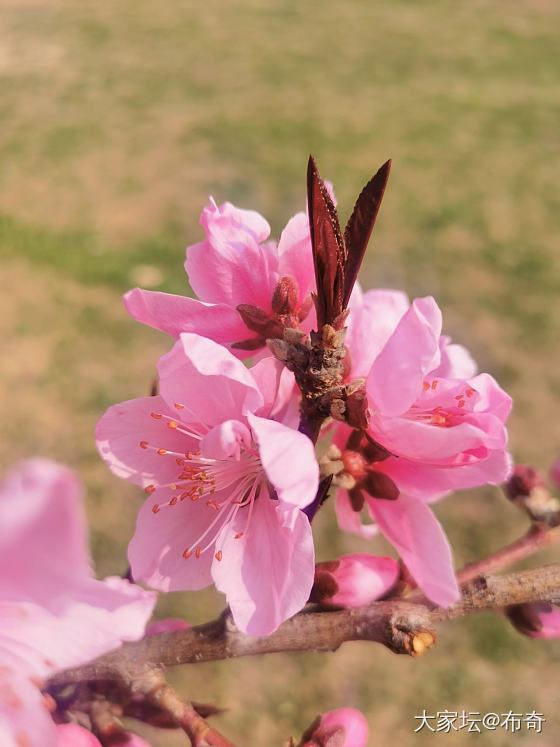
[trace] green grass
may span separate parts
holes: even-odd
[[[468,3],[352,0],[342,3],[302,2],[131,0],[111,4],[50,2],[41,4],[7,2],[3,10],[3,49],[0,55],[0,256],[6,285],[0,298],[0,335],[3,341],[1,464],[38,452],[70,463],[82,472],[88,488],[93,550],[99,573],[121,572],[140,497],[134,489],[111,477],[96,455],[92,434],[95,422],[108,404],[147,393],[158,357],[168,348],[171,340],[126,318],[119,295],[148,276],[152,288],[187,293],[183,247],[200,239],[199,214],[209,195],[263,212],[277,237],[288,218],[305,205],[305,169],[309,151],[316,156],[322,174],[334,182],[343,219],[362,185],[388,156],[394,158],[391,178],[362,276],[365,285],[405,288],[412,295],[434,294],[444,309],[445,331],[469,346],[483,369],[493,372],[515,397],[510,439],[515,457],[545,469],[560,445],[558,364],[560,331],[560,236],[557,32],[560,10],[551,0],[524,0],[507,6],[495,0]],[[427,710],[541,710],[551,720],[538,745],[556,745],[560,731],[552,686],[560,655],[554,643],[527,641],[509,629],[502,619],[487,615],[447,627],[431,655],[414,662],[357,644],[331,657],[312,655],[209,665],[173,675],[186,695],[232,707],[220,722],[238,745],[275,744],[305,726],[319,710],[353,703],[366,711],[378,745],[397,740],[404,745],[427,743],[430,735],[414,735],[414,714]],[[437,507],[461,564],[496,549],[523,531],[523,521],[493,488],[467,492]],[[219,594],[206,592],[164,597],[159,611],[200,622],[220,609]],[[315,526],[321,559],[353,549],[325,511]],[[504,734],[479,734],[480,744],[503,745]],[[151,735],[153,746],[179,744],[171,735]],[[449,735],[445,744],[470,744],[464,735]],[[373,551],[389,551],[382,542]]]

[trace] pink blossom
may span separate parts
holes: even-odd
[[[140,511],[136,531],[128,550],[133,576],[163,591],[202,589],[212,583],[225,594],[238,628],[252,635],[266,635],[305,605],[313,582],[314,560],[311,527],[302,509],[314,499],[318,485],[318,468],[311,440],[279,421],[286,401],[290,399],[293,390],[282,386],[283,368],[276,360],[266,357],[249,370],[225,348],[201,336],[184,333],[159,363],[160,395],[128,401],[110,408],[96,427],[99,451],[114,473],[143,487],[148,497]]]
[[[11,570],[0,579],[0,731],[2,744],[40,744],[49,747],[57,743],[56,731],[37,685],[56,671],[84,663],[119,646],[122,641],[140,638],[155,603],[155,596],[119,578],[110,578],[102,582],[93,578],[87,546],[87,536],[79,480],[70,471],[50,461],[37,459],[21,464],[10,473],[0,490],[0,519],[3,529],[0,539],[0,558],[2,566]]]
[[[336,607],[351,608],[360,606],[385,595],[395,584],[399,575],[399,565],[393,558],[357,553],[343,556],[335,560],[316,564],[315,579],[311,600],[320,604],[325,607]]]
[[[182,332],[194,332],[231,347],[239,357],[246,357],[263,347],[266,338],[281,337],[284,327],[311,329],[315,318],[310,296],[314,286],[314,275],[309,228],[307,215],[301,212],[292,217],[281,234],[279,242],[267,241],[271,229],[265,219],[256,212],[240,209],[227,202],[218,207],[212,199],[202,212],[200,222],[206,233],[206,239],[187,248],[185,267],[192,287],[200,300],[174,295],[135,289],[124,296],[125,307],[135,319],[177,337]]]
[[[343,529],[371,537],[378,527],[397,549],[416,581],[434,602],[447,606],[457,599],[458,591],[454,575],[450,548],[441,527],[425,503],[438,499],[452,490],[503,481],[510,472],[511,462],[506,450],[507,435],[504,424],[511,408],[511,399],[488,374],[476,375],[476,366],[467,351],[441,335],[441,312],[432,298],[417,299],[411,306],[403,293],[392,291],[369,291],[363,295],[358,287],[352,296],[347,339],[351,364],[349,379],[365,377],[369,415],[368,439],[347,447],[350,430],[345,426],[337,426],[335,441],[342,451],[345,473],[353,479],[344,483],[351,489],[339,491],[336,502],[338,520]],[[376,525],[362,525],[359,513],[364,503]]]
[[[369,728],[366,720],[362,713],[354,708],[339,708],[322,715],[319,723],[313,730],[311,734],[304,737],[303,747],[367,747],[369,738]]]

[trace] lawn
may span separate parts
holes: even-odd
[[[391,178],[362,276],[364,286],[405,288],[411,296],[433,294],[444,310],[444,330],[469,347],[482,369],[490,371],[515,398],[510,433],[513,456],[544,470],[560,450],[560,205],[558,185],[560,100],[557,56],[560,7],[549,0],[473,1],[468,3],[350,0],[346,2],[121,0],[117,3],[2,0],[0,58],[0,252],[4,290],[0,297],[2,468],[20,457],[42,453],[79,469],[86,483],[95,562],[100,575],[125,571],[127,545],[141,498],[140,492],[112,477],[97,455],[92,435],[95,422],[109,404],[148,393],[158,357],[169,348],[170,339],[127,318],[119,296],[133,285],[187,293],[183,247],[201,238],[198,216],[209,195],[264,213],[277,236],[290,215],[305,207],[305,168],[312,151],[323,175],[334,183],[343,218],[363,184],[387,157],[394,158]],[[541,711],[549,721],[542,735],[485,732],[476,738],[480,744],[557,744],[560,731],[555,680],[560,654],[557,644],[524,640],[501,619],[487,615],[445,627],[434,650],[419,660],[399,658],[370,646],[350,644],[334,655],[283,656],[194,667],[171,675],[186,696],[230,708],[216,722],[238,745],[279,745],[325,709],[354,704],[367,714],[376,743],[424,744],[436,736],[413,732],[421,710]],[[436,507],[454,545],[458,565],[492,551],[523,532],[524,521],[495,488],[458,494]],[[158,611],[200,622],[221,610],[222,598],[210,591],[166,597]],[[316,524],[319,557],[323,560],[357,546],[337,530],[327,507]],[[182,744],[171,735],[151,734],[153,747]],[[470,733],[440,736],[448,744],[470,744]],[[388,553],[382,540],[359,548]]]

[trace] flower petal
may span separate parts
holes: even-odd
[[[335,499],[335,510],[338,523],[341,529],[358,535],[367,539],[373,537],[378,531],[378,527],[374,524],[365,524],[362,522],[361,513],[357,512],[352,509],[351,502],[347,491],[337,489]]]
[[[224,345],[246,339],[250,334],[240,315],[234,307],[224,304],[209,304],[187,297],[164,293],[144,290],[137,288],[126,293],[123,299],[126,310],[137,320],[178,338],[182,332],[194,332]]]
[[[454,572],[451,551],[446,537],[441,526],[429,508],[422,502],[401,494],[397,501],[389,501],[367,498],[369,508],[381,531],[396,548],[415,580],[429,599],[439,605],[447,607],[453,604],[460,596]]]
[[[263,406],[263,397],[247,368],[225,348],[206,338],[190,333],[183,333],[170,352],[163,356],[158,363],[161,394],[171,410],[177,403],[182,404],[181,415],[182,422],[203,424],[210,427],[229,419],[242,419],[247,411],[253,411]]]
[[[368,375],[366,385],[370,406],[385,416],[395,416],[406,412],[420,395],[425,375],[438,366],[440,361],[439,337],[442,323],[441,312],[432,296],[420,299],[416,299],[401,319],[396,328],[375,360]]]
[[[167,592],[182,590],[201,590],[212,583],[210,572],[213,556],[211,548],[196,557],[195,547],[216,516],[215,510],[207,506],[203,496],[194,503],[189,497],[173,506],[166,505],[177,492],[160,490],[145,501],[138,515],[135,533],[128,547],[128,556],[134,579],[143,581],[152,588]],[[192,556],[185,559],[184,554],[186,550],[192,550]]]
[[[249,414],[247,418],[259,447],[260,458],[267,476],[274,487],[280,500],[302,508],[308,505],[314,500],[319,482],[319,470],[313,444],[307,436],[276,422]]]
[[[175,459],[157,453],[160,448],[181,454],[198,449],[198,441],[177,430],[167,427],[167,423],[178,415],[178,410],[170,411],[161,396],[154,396],[135,399],[120,403],[109,408],[97,424],[95,433],[99,452],[110,468],[116,475],[142,487],[154,484],[168,484],[176,478],[178,469]],[[158,416],[162,415],[167,417],[153,417],[152,413]]]
[[[265,636],[275,631],[282,622],[298,612],[306,604],[313,584],[314,574],[314,553],[311,529],[308,519],[301,511],[261,495],[255,502],[250,525],[245,533],[246,514],[239,512],[233,524],[216,543],[222,548],[222,561],[214,561],[212,573],[217,589],[226,594],[236,625],[241,631],[250,635]],[[243,536],[235,539],[235,534],[244,531]]]
[[[203,211],[200,221],[207,233],[207,240],[188,247],[185,266],[192,288],[201,300],[212,303],[222,303],[234,307],[242,303],[255,305],[269,311],[273,292],[277,282],[277,254],[272,246],[260,244],[268,235],[270,230],[267,222],[257,212],[241,210],[226,202],[218,208],[213,201]]]

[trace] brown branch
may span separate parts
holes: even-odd
[[[560,525],[550,529],[541,525],[533,524],[523,537],[483,559],[465,566],[457,575],[458,583],[464,583],[486,573],[493,573],[504,569],[532,555],[543,547],[560,541]]]
[[[560,597],[560,563],[542,568],[498,576],[480,577],[463,584],[461,599],[449,609],[436,607],[424,601],[391,600],[375,602],[361,608],[331,612],[304,611],[287,621],[273,634],[264,638],[249,637],[237,631],[226,614],[204,625],[174,632],[151,635],[138,642],[126,644],[118,650],[82,667],[56,674],[49,682],[53,686],[90,680],[118,680],[128,684],[154,669],[182,664],[220,660],[267,653],[305,651],[334,651],[347,641],[359,640],[377,642],[395,652],[416,656],[421,654],[435,642],[437,625],[443,621],[466,616],[478,612],[522,603],[547,600]]]
[[[167,714],[189,737],[192,747],[234,747],[234,745],[206,722],[190,702],[182,700],[166,681],[161,670],[153,669],[133,678],[131,684],[132,690],[145,696],[159,709]]]

